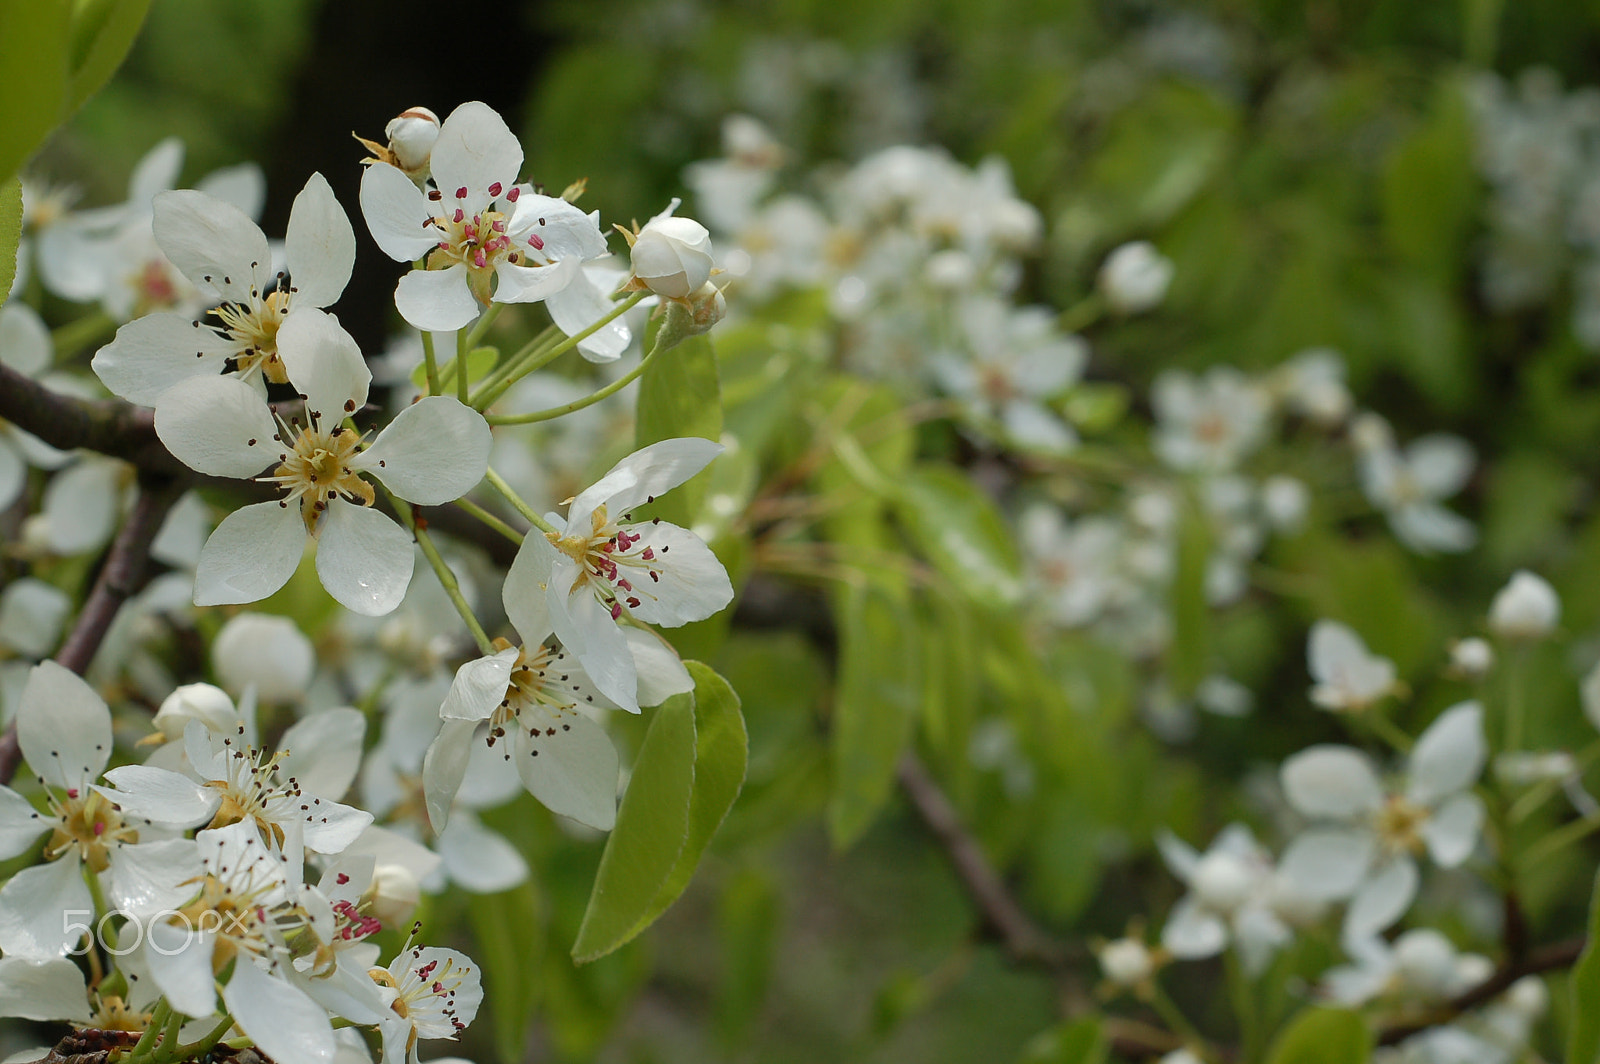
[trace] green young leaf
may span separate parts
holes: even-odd
[[[688,835],[695,774],[696,731],[693,695],[687,694],[672,697],[655,710],[597,872],[595,883],[571,954],[576,962],[585,963],[610,953],[635,937],[653,918],[653,903],[674,869]]]
[[[900,481],[895,498],[896,511],[909,537],[946,578],[970,598],[986,606],[1002,609],[1019,602],[1022,592],[1019,561],[1014,540],[992,502],[965,474],[947,466],[929,463],[918,467]]]
[[[737,694],[724,678],[703,663],[691,661],[685,663],[696,685],[693,693],[696,742],[692,792],[687,836],[676,863],[650,907],[645,923],[652,923],[678,898],[689,882],[710,841],[727,814],[742,787],[745,777],[748,752],[748,740]]]
[[[1099,1019],[1091,1016],[1061,1025],[1041,1033],[1029,1041],[1018,1059],[1018,1064],[1103,1064],[1107,1059],[1108,1049]]]
[[[67,107],[74,111],[106,83],[125,58],[144,23],[152,0],[80,0],[72,22],[72,70]]]
[[[890,794],[898,761],[910,735],[912,719],[920,694],[916,630],[903,603],[883,590],[870,587],[853,587],[843,598],[839,621],[841,657],[831,732],[834,778],[828,809],[828,825],[833,844],[843,850],[864,832]]]
[[[0,181],[10,180],[66,115],[73,5],[71,0],[29,0],[0,4],[0,107],[6,118],[0,125]]]
[[[1358,1012],[1338,1009],[1310,1008],[1297,1015],[1279,1035],[1267,1057],[1268,1064],[1364,1064],[1370,1058],[1373,1042],[1372,1034]]]
[[[502,1064],[514,1064],[523,1058],[529,1012],[539,989],[534,975],[540,968],[542,900],[530,881],[510,890],[494,894],[473,896],[473,903],[467,906],[477,943],[473,955],[481,965],[490,1008],[495,1047]]]
[[[11,289],[17,270],[17,253],[20,242],[22,218],[21,184],[19,178],[13,178],[0,186],[0,298]]]
[[[1587,943],[1572,970],[1570,981],[1570,995],[1572,1024],[1567,1045],[1566,1064],[1593,1064],[1600,1059],[1600,1011],[1594,1004],[1600,1000],[1600,876],[1597,876],[1590,908]]]
[[[691,337],[651,358],[639,381],[635,446],[640,448],[662,440],[694,436],[719,441],[722,427],[722,411],[717,360],[708,336]],[[708,473],[703,471],[653,505],[652,514],[686,527],[693,523],[704,497]]]

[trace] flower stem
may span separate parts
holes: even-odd
[[[139,1039],[124,1059],[129,1064],[137,1064],[150,1058],[151,1051],[159,1034],[165,1026],[172,1012],[171,1007],[163,996],[156,1002],[146,1027]]]
[[[180,1047],[174,1059],[181,1060],[200,1060],[217,1045],[234,1025],[235,1021],[230,1014],[225,1014],[222,1020],[210,1031],[195,1043]]]
[[[425,331],[421,333],[424,355],[424,365],[429,394],[436,395],[440,393],[439,376],[434,346],[434,342],[431,332]]]
[[[1208,1045],[1206,1040],[1159,985],[1151,980],[1148,1000],[1150,1005],[1172,1031],[1191,1046],[1200,1047]],[[1205,1056],[1209,1059],[1212,1055],[1206,1052]]]
[[[473,613],[454,574],[443,560],[425,527],[417,521],[409,503],[390,494],[389,499],[408,529],[412,531],[447,595],[471,633],[481,652],[487,654],[494,652],[492,642]]]
[[[503,303],[493,302],[489,306],[466,333],[464,343],[465,349],[469,351],[478,346],[479,342],[501,313],[505,306]]]
[[[102,311],[96,311],[51,330],[51,339],[57,362],[65,361],[93,342],[113,332],[117,323]]]
[[[561,406],[526,414],[498,416],[489,414],[486,419],[490,425],[528,424],[552,420],[600,402],[624,388],[640,376],[655,353],[654,349],[642,358],[637,366],[623,377],[587,396]]]
[[[540,515],[514,491],[493,468],[489,467],[486,471],[486,477],[491,485],[525,518],[537,528],[546,533],[555,533],[559,531]]]
[[[471,404],[481,412],[496,400],[520,378],[574,348],[583,340],[589,337],[636,305],[650,293],[641,290],[615,304],[607,314],[586,328],[567,338],[536,359],[530,359],[519,365],[514,364],[501,380],[474,396]]]
[[[469,404],[468,356],[472,348],[469,333],[465,330],[458,330],[456,335],[457,339],[457,352],[455,362],[455,372],[458,400],[464,405]]]
[[[496,515],[463,497],[454,501],[455,505],[514,543],[520,545],[525,537]]]
[[[1564,777],[1541,781],[1517,798],[1510,808],[1508,819],[1512,825],[1520,823],[1561,790],[1566,781]],[[1600,756],[1600,740],[1596,740],[1573,757],[1573,771],[1580,774]]]
[[[1259,1056],[1261,1027],[1257,997],[1236,949],[1227,949],[1224,958],[1227,979],[1240,1032],[1240,1060],[1247,1062],[1254,1061]]]
[[[1057,320],[1057,327],[1062,331],[1068,333],[1076,333],[1096,322],[1104,312],[1104,305],[1098,294],[1092,293],[1061,313]]]
[[[1529,847],[1520,856],[1519,867],[1525,871],[1532,868],[1543,860],[1600,828],[1600,814],[1595,814],[1570,822],[1551,832]]]
[[[495,367],[477,384],[477,395],[487,394],[488,389],[500,382],[526,359],[537,356],[558,342],[563,334],[552,324],[541,330],[538,334],[510,356],[500,359]]]

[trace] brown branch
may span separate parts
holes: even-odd
[[[1430,1028],[1450,1022],[1474,1008],[1489,1003],[1523,977],[1570,966],[1576,962],[1586,943],[1581,937],[1552,944],[1541,949],[1529,951],[1521,961],[1504,964],[1482,983],[1448,1001],[1424,1019],[1387,1025],[1379,1030],[1378,1045],[1393,1045]]]
[[[160,442],[154,430],[153,412],[118,400],[85,400],[51,391],[42,384],[4,365],[0,365],[0,417],[61,450],[84,448],[127,461],[146,472],[171,476],[185,475],[188,471]]]
[[[55,657],[55,661],[83,676],[122,604],[144,587],[147,577],[149,548],[167,514],[185,487],[183,479],[141,481],[139,493],[131,513],[116,535],[85,604],[73,628]],[[14,719],[0,738],[0,784],[8,784],[14,776],[21,758]]]
[[[960,816],[920,760],[908,752],[900,761],[897,772],[899,783],[925,824],[938,837],[963,887],[1014,963],[1039,965],[1060,973],[1072,958],[1072,952],[1037,925],[1012,896],[977,841],[962,824]]]

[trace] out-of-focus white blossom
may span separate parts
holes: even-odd
[[[1488,619],[1489,629],[1498,637],[1509,640],[1537,640],[1549,635],[1560,621],[1560,601],[1553,587],[1541,577],[1526,570],[1518,570],[1512,577],[1509,583],[1497,593],[1491,604]]]

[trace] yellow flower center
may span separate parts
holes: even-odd
[[[295,437],[292,451],[280,453],[280,463],[272,476],[259,479],[280,484],[287,491],[280,507],[299,500],[303,520],[309,533],[316,535],[318,518],[332,499],[341,498],[371,507],[375,500],[375,489],[350,467],[350,463],[361,450],[362,435],[336,424],[331,430],[314,427],[302,429]],[[282,431],[274,438],[282,440]]]

